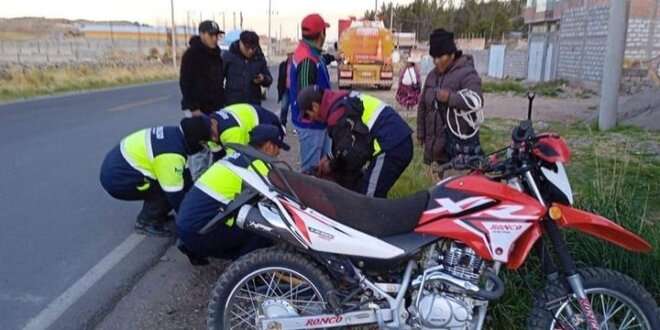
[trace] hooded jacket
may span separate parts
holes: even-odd
[[[190,47],[186,50],[182,57],[179,83],[182,95],[181,106],[182,110],[200,110],[206,114],[216,111],[223,107],[225,102],[223,83],[224,79],[223,68],[223,61],[220,48],[218,47],[212,49],[205,46],[202,42],[199,36],[195,36],[190,39],[189,43]]]
[[[462,55],[457,58],[449,69],[443,73],[433,70],[427,76],[422,92],[417,115],[417,138],[424,142],[424,163],[429,164],[436,162],[440,164],[447,163],[450,159],[446,134],[448,129],[446,125],[447,112],[450,107],[463,110],[470,110],[458,94],[458,90],[469,89],[477,93],[483,99],[481,79],[475,69],[473,57],[469,55]],[[437,91],[443,89],[447,90],[451,93],[448,102],[444,103],[435,102]],[[469,131],[469,126],[461,119],[459,123],[462,131]],[[435,104],[438,104],[437,110]]]
[[[236,41],[231,44],[229,51],[223,52],[223,69],[226,78],[225,83],[225,88],[226,104],[247,103],[255,105],[261,105],[261,86],[265,87],[269,87],[272,83],[272,77],[267,65],[265,57],[260,47],[257,47],[255,54],[251,59],[246,58],[240,51],[239,41]],[[260,85],[254,84],[253,79],[260,73],[265,77],[264,82]]]

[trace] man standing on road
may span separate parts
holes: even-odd
[[[219,29],[218,24],[212,21],[205,21],[199,24],[199,36],[193,36],[189,42],[190,47],[184,53],[181,61],[180,78],[179,84],[183,97],[181,103],[182,110],[189,111],[191,115],[209,114],[220,109],[224,106],[223,69],[223,62],[218,44],[219,35],[225,33]]]
[[[259,159],[251,163],[238,153],[234,153],[217,162],[201,176],[187,195],[182,203],[176,219],[177,230],[180,240],[176,243],[179,250],[188,256],[190,261],[194,265],[201,265],[208,264],[207,257],[234,259],[255,249],[267,246],[271,244],[270,240],[238,228],[234,223],[234,218],[226,220],[225,224],[206,234],[198,234],[201,229],[242,191],[242,178],[230,169],[234,167],[247,168],[253,172],[255,167],[262,175],[267,176],[269,168]],[[271,125],[257,125],[250,133],[250,145],[271,157],[278,157],[280,149],[289,150],[289,146],[282,141],[282,137],[278,128]]]
[[[278,82],[277,86],[278,92],[278,102],[280,102],[280,120],[283,127],[286,132],[286,127],[288,114],[290,105],[291,104],[289,96],[290,82],[290,78],[288,73],[291,69],[293,50],[292,51],[287,52],[287,56],[286,60],[280,63],[279,67]]]
[[[345,179],[345,181],[335,180],[346,188],[356,190],[370,197],[386,198],[389,191],[410,163],[413,156],[412,130],[393,108],[375,97],[350,91],[334,91],[309,85],[298,94],[298,104],[306,116],[315,121],[327,124],[332,140],[332,152],[320,162],[318,170],[321,174],[338,172],[345,176],[335,179]],[[363,177],[360,181],[363,167],[369,162]]]
[[[188,156],[199,152],[208,141],[212,139],[211,122],[204,116],[181,119],[180,127],[157,127],[140,130],[122,139],[120,144],[108,153],[101,168],[100,181],[104,189],[114,198],[129,201],[144,200],[143,207],[137,217],[136,230],[148,234],[160,236],[170,236],[170,230],[163,226],[168,214],[172,209],[178,212],[181,201],[192,182],[189,171],[185,167]]]
[[[261,105],[262,98],[261,87],[269,87],[272,83],[272,77],[267,65],[265,57],[259,45],[259,36],[253,31],[243,31],[240,35],[240,39],[231,44],[229,51],[223,53],[223,69],[226,77],[225,86],[225,93],[228,105],[239,103],[247,103],[257,105]]]
[[[289,97],[291,102],[292,122],[298,134],[300,145],[301,171],[307,172],[317,165],[323,155],[329,153],[331,146],[331,142],[326,130],[326,124],[314,122],[301,116],[301,110],[297,102],[298,92],[307,86],[315,85],[323,89],[331,89],[331,84],[325,61],[332,59],[321,55],[326,35],[326,28],[330,26],[319,14],[310,14],[303,19],[301,26],[303,39],[298,45],[293,55],[293,64],[289,72],[290,84]]]

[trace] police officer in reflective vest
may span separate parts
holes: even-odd
[[[211,114],[210,118],[214,139],[210,144],[216,160],[225,155],[227,151],[221,153],[223,144],[232,143],[246,145],[249,143],[249,132],[258,125],[263,124],[268,124],[276,127],[279,131],[280,135],[284,136],[284,132],[279,119],[274,113],[260,106],[243,103],[239,104],[233,104]]]
[[[369,162],[360,183],[358,181],[356,190],[369,196],[386,198],[388,192],[412,160],[413,153],[412,130],[393,108],[375,97],[355,92],[345,91],[336,91],[310,86],[301,91],[298,97],[298,104],[305,114],[314,121],[326,123],[332,140],[332,152],[319,164],[319,172],[339,172],[349,170],[356,173],[361,173],[362,168]],[[337,182],[350,189],[344,182]]]
[[[164,225],[168,214],[173,208],[177,212],[186,192],[192,183],[186,164],[188,156],[199,152],[212,137],[210,122],[206,117],[183,118],[178,126],[166,127],[161,126],[139,130],[121,140],[120,144],[110,151],[106,156],[101,168],[100,181],[104,189],[114,198],[127,201],[144,200],[143,207],[137,218],[135,227],[139,232],[160,236],[169,236],[170,232]]]
[[[186,196],[182,203],[176,219],[177,231],[180,239],[177,243],[178,248],[189,257],[192,264],[201,265],[208,263],[207,257],[234,259],[257,248],[264,247],[271,244],[269,240],[238,228],[234,223],[234,218],[227,220],[225,224],[206,234],[198,234],[201,229],[242,191],[243,183],[241,177],[231,170],[232,166],[252,171],[256,168],[259,173],[266,176],[269,169],[261,160],[254,161],[251,166],[247,159],[238,153],[232,153],[214,164],[195,182],[194,186]],[[278,127],[266,124],[256,126],[249,134],[250,145],[270,156],[275,157],[279,155],[280,149],[289,150],[289,146],[282,141],[282,136]]]

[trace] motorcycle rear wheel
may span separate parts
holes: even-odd
[[[242,257],[230,265],[219,278],[213,290],[207,312],[207,329],[257,329],[256,322],[256,316],[259,308],[268,310],[272,313],[280,313],[279,316],[316,315],[327,313],[326,300],[326,294],[333,289],[333,284],[319,266],[305,255],[289,249],[271,248],[255,251]]]
[[[660,329],[660,311],[653,297],[640,285],[629,277],[609,269],[597,268],[586,268],[579,271],[582,278],[584,287],[601,330],[617,329],[624,330],[628,329],[651,330]],[[527,329],[534,330],[576,330],[589,329],[576,300],[571,297],[571,290],[563,283],[556,281],[547,286],[544,293],[539,294],[535,299],[533,308],[527,319]],[[550,301],[551,306],[547,306]]]

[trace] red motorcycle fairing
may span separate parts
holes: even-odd
[[[540,235],[539,221],[547,212],[546,208],[537,201],[527,195],[498,182],[494,182],[480,175],[469,175],[444,181],[432,190],[428,208],[420,218],[416,232],[446,238],[455,239],[469,246],[481,257],[487,260],[506,262],[513,256],[516,263],[522,264],[533,244]],[[522,244],[516,242],[522,237]]]
[[[535,156],[549,163],[555,163],[557,162],[566,163],[570,162],[571,157],[571,153],[570,149],[563,138],[556,134],[550,133],[546,133],[538,135],[538,141],[536,142],[532,151]]]
[[[651,245],[643,239],[613,222],[601,216],[583,211],[564,205],[555,203],[553,206],[559,208],[561,212],[560,218],[556,220],[560,227],[572,228],[585,233],[609,242],[625,249],[636,252],[648,252],[652,250]]]

